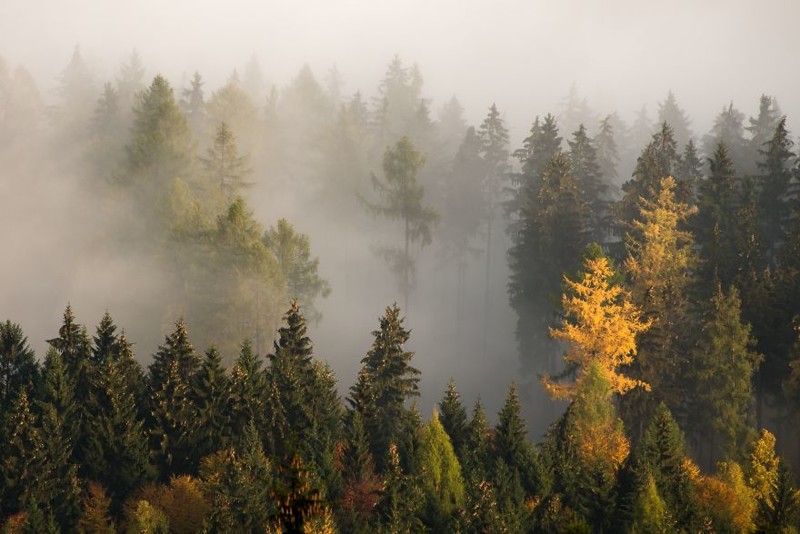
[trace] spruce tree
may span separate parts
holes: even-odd
[[[592,140],[596,151],[597,164],[601,175],[608,184],[618,185],[619,175],[618,169],[620,162],[620,158],[614,130],[613,116],[609,115],[602,119],[600,123],[598,132]]]
[[[177,322],[172,333],[166,336],[164,344],[159,347],[149,368],[148,382],[150,399],[150,412],[147,426],[150,434],[151,446],[155,456],[161,480],[165,480],[172,474],[191,473],[198,467],[194,463],[194,440],[191,432],[192,428],[193,407],[191,401],[191,381],[199,363],[189,339],[186,323],[182,319]]]
[[[417,175],[425,163],[425,158],[408,137],[403,137],[392,147],[386,149],[383,159],[384,180],[372,175],[372,185],[381,198],[378,202],[363,201],[369,212],[402,222],[404,229],[404,248],[388,249],[384,254],[389,261],[392,269],[398,277],[400,291],[404,298],[405,308],[408,309],[408,300],[413,287],[414,263],[410,253],[411,244],[418,241],[422,247],[431,244],[433,227],[437,224],[439,217],[435,210],[423,203],[425,192],[424,188],[418,181]]]
[[[678,105],[675,97],[672,91],[670,90],[664,102],[659,104],[658,122],[662,124],[669,124],[674,133],[678,146],[685,146],[690,140],[692,136],[692,132],[690,128],[691,121],[683,110]]]
[[[749,166],[742,169],[742,173],[751,174],[758,172],[756,164],[759,158],[760,153],[773,136],[782,115],[776,99],[774,97],[762,94],[759,100],[759,111],[757,117],[750,117],[748,120],[749,125],[745,128],[749,134],[748,146],[749,150],[748,152]]]
[[[354,410],[347,413],[347,421],[341,455],[341,472],[342,484],[341,507],[339,526],[344,529],[355,532],[368,532],[372,515],[382,487],[382,482],[376,473],[374,460],[369,450],[369,445],[360,412]]]
[[[34,353],[28,345],[27,338],[19,325],[8,320],[0,325],[0,413],[8,413],[22,390],[32,391],[38,379],[38,368]]]
[[[693,352],[693,387],[697,393],[691,411],[695,415],[691,421],[710,443],[713,455],[715,444],[723,452],[726,458],[737,461],[743,458],[754,433],[750,413],[754,403],[752,381],[762,356],[752,350],[755,344],[749,325],[741,321],[739,293],[734,286],[725,294],[719,285],[707,310],[700,339]]]
[[[601,172],[594,143],[586,132],[586,129],[582,123],[572,135],[572,140],[568,140],[569,150],[568,156],[570,164],[571,173],[574,177],[582,203],[588,209],[587,228],[592,240],[601,241],[605,237],[606,229],[605,220],[607,213],[607,194],[608,186]]]
[[[207,148],[206,157],[200,158],[209,184],[221,191],[230,202],[249,184],[244,180],[251,170],[248,166],[248,156],[239,156],[236,137],[226,122],[221,122],[216,129],[211,147]]]
[[[764,248],[768,265],[773,262],[778,248],[785,239],[786,231],[786,224],[789,214],[789,205],[786,199],[792,177],[792,168],[794,164],[794,154],[791,149],[793,143],[786,128],[786,118],[782,117],[779,121],[772,136],[759,151],[761,157],[758,163],[759,175],[759,198],[758,202],[760,227],[760,240]]]
[[[715,119],[710,133],[704,136],[703,151],[710,158],[716,151],[720,143],[726,146],[734,167],[741,172],[752,172],[754,162],[746,140],[744,136],[744,123],[745,115],[733,106],[732,101],[726,108],[725,105]]]
[[[395,443],[402,437],[404,416],[407,411],[404,405],[406,400],[419,395],[418,389],[419,371],[409,364],[415,353],[403,349],[411,334],[404,327],[399,308],[395,305],[387,308],[379,321],[380,329],[372,332],[374,340],[371,348],[362,360],[362,368],[359,374],[357,383],[351,387],[349,402],[354,409],[360,412],[370,444],[370,449],[381,472],[389,465],[388,453],[390,444]]]
[[[465,477],[472,481],[488,479],[491,468],[491,461],[487,439],[489,428],[484,409],[479,397],[475,403],[471,414],[471,418],[467,426],[464,451],[460,460],[465,472]]]
[[[230,445],[234,434],[231,427],[231,405],[229,384],[230,380],[221,362],[221,358],[216,348],[212,346],[205,353],[199,369],[192,379],[191,396],[195,412],[193,433],[197,441],[197,455],[201,458],[218,451]]]
[[[262,361],[254,351],[249,339],[242,343],[239,355],[231,368],[229,378],[227,382],[227,408],[224,413],[229,414],[231,436],[241,436],[251,421],[259,428],[263,428],[263,419],[265,412],[265,402],[264,393],[266,376],[262,366]]]
[[[466,445],[467,429],[467,417],[466,410],[461,400],[461,395],[457,392],[455,381],[451,378],[448,383],[447,388],[442,399],[439,403],[440,414],[439,421],[450,439],[454,449],[459,457],[463,459],[463,449]]]
[[[2,465],[2,480],[0,500],[4,517],[23,510],[27,507],[31,500],[38,497],[41,481],[47,474],[44,463],[45,439],[37,423],[37,419],[31,407],[28,392],[21,390],[14,404],[3,420]]]

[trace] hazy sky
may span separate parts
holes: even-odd
[[[184,0],[123,2],[114,0],[1,0],[0,5],[0,54],[13,64],[23,63],[36,75],[45,95],[77,43],[100,76],[111,78],[133,48],[138,48],[150,76],[160,71],[179,84],[182,75],[198,69],[216,88],[236,66],[241,69],[255,53],[268,80],[284,86],[306,61],[320,79],[334,63],[345,76],[345,91],[372,94],[390,58],[397,52],[405,61],[418,63],[425,78],[425,95],[433,99],[434,110],[455,92],[475,123],[493,100],[504,110],[518,140],[536,115],[554,109],[573,83],[601,114],[617,109],[627,118],[645,103],[654,118],[657,104],[670,88],[694,119],[696,133],[704,133],[715,113],[730,100],[747,114],[754,113],[760,93],[775,94],[785,113],[800,116],[800,107],[792,101],[800,91],[795,55],[800,48],[800,34],[795,27],[800,17],[800,2],[789,0],[735,0],[677,1],[617,0],[501,1],[447,0],[358,1],[308,0],[290,2]]]

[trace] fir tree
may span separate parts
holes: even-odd
[[[35,359],[35,355],[28,345],[27,338],[19,325],[8,320],[0,325],[0,413],[8,413],[22,390],[32,391],[38,379],[38,367]]]
[[[242,344],[239,355],[231,368],[226,393],[217,393],[226,396],[221,398],[227,405],[220,415],[227,414],[229,418],[231,436],[240,436],[252,421],[258,428],[263,428],[263,419],[265,412],[265,399],[263,395],[265,387],[266,374],[262,367],[262,361],[254,351],[249,340],[245,340]]]
[[[390,262],[393,270],[398,276],[400,290],[404,297],[406,310],[408,307],[408,300],[413,284],[414,265],[410,252],[410,245],[417,241],[423,247],[431,243],[431,231],[438,221],[438,214],[431,208],[423,204],[425,191],[423,186],[418,183],[417,175],[425,163],[425,159],[408,137],[404,137],[393,147],[387,148],[383,160],[384,181],[373,175],[372,180],[373,187],[382,199],[378,202],[363,200],[369,211],[377,215],[382,215],[394,220],[400,220],[404,227],[404,247],[400,249],[390,249],[384,254]]]
[[[606,199],[608,186],[605,182],[598,163],[596,147],[586,132],[586,128],[581,124],[573,134],[572,140],[568,141],[569,147],[568,155],[571,172],[575,179],[582,203],[588,208],[587,228],[594,241],[601,241],[605,236],[605,219],[607,210]]]
[[[769,263],[775,257],[776,251],[785,238],[786,226],[786,221],[789,215],[789,205],[786,199],[792,177],[792,168],[794,161],[794,154],[791,149],[793,143],[786,128],[786,117],[781,117],[770,140],[766,142],[759,151],[761,158],[758,164],[759,172],[759,198],[758,202],[760,227],[760,239],[766,253],[766,258]]]
[[[709,305],[699,342],[694,351],[693,363],[694,387],[697,392],[696,405],[691,408],[695,415],[692,420],[698,429],[707,429],[703,434],[710,440],[712,452],[715,445],[715,435],[722,439],[717,443],[727,458],[738,460],[744,457],[745,451],[753,435],[750,412],[754,402],[752,380],[761,358],[753,349],[755,342],[750,333],[750,326],[742,322],[740,316],[740,301],[738,292],[734,286],[725,294],[719,285]]]
[[[231,426],[231,407],[229,378],[221,362],[221,358],[216,348],[212,346],[205,353],[199,369],[192,379],[191,396],[195,411],[193,435],[196,437],[199,457],[204,457],[230,445],[231,440],[234,435]]]
[[[659,104],[658,122],[662,124],[669,124],[673,131],[678,146],[684,146],[690,141],[692,134],[690,127],[690,120],[684,111],[679,107],[672,91],[669,91],[666,100]]]
[[[248,165],[248,156],[239,156],[236,137],[226,122],[221,122],[216,128],[211,147],[207,149],[206,157],[200,159],[210,184],[216,187],[223,192],[227,200],[230,201],[240,194],[244,187],[252,184],[245,182],[246,176],[252,172]]]
[[[735,168],[743,172],[752,172],[751,166],[754,162],[744,135],[744,123],[745,115],[733,106],[732,101],[728,106],[723,108],[715,119],[710,133],[704,137],[703,148],[704,153],[710,157],[715,153],[720,143],[726,145],[730,157]]]
[[[449,437],[454,449],[459,457],[463,459],[463,449],[466,444],[467,428],[467,419],[466,410],[461,400],[461,395],[457,392],[455,381],[451,378],[448,383],[447,388],[442,399],[439,403],[439,408],[441,412],[439,418],[440,423]]]
[[[759,101],[759,111],[757,117],[750,117],[748,120],[749,125],[745,128],[750,136],[749,142],[748,163],[748,167],[742,169],[742,173],[749,174],[757,172],[756,162],[760,153],[773,136],[781,118],[782,114],[775,98],[762,94]]]
[[[403,349],[411,334],[404,327],[399,308],[395,305],[387,308],[384,315],[380,319],[380,329],[372,332],[374,338],[373,345],[362,360],[362,368],[359,374],[357,383],[351,387],[349,402],[354,409],[360,412],[370,444],[370,449],[380,470],[384,470],[388,464],[387,454],[391,443],[396,443],[403,433],[403,417],[406,411],[405,401],[411,397],[418,396],[419,371],[409,364],[415,353]]]
[[[361,414],[356,409],[348,413],[346,428],[343,445],[341,452],[342,490],[341,502],[340,527],[356,532],[368,532],[371,518],[382,488],[382,482],[376,473],[374,460],[369,450],[369,444],[364,429]]]
[[[613,123],[612,116],[609,115],[601,120],[598,132],[592,140],[596,151],[597,163],[601,176],[605,179],[606,183],[617,185],[619,178],[618,168],[620,161]]]

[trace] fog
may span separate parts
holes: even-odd
[[[47,111],[59,105],[58,82],[77,45],[92,75],[95,103],[106,81],[113,82],[134,49],[142,59],[146,87],[157,73],[167,77],[178,99],[195,71],[202,73],[207,101],[236,72],[242,77],[255,59],[263,75],[263,90],[253,103],[261,115],[273,86],[281,97],[306,64],[322,88],[334,66],[341,75],[343,101],[359,91],[370,110],[390,60],[397,54],[408,68],[416,63],[424,81],[422,92],[434,121],[454,94],[464,109],[465,124],[477,127],[495,102],[510,131],[510,151],[519,148],[536,116],[561,113],[571,88],[586,102],[598,119],[616,111],[629,126],[644,105],[652,121],[670,89],[690,118],[695,140],[706,134],[720,109],[731,102],[748,116],[757,114],[760,94],[774,95],[795,133],[800,115],[800,81],[794,56],[800,48],[800,4],[784,0],[761,1],[643,2],[635,0],[583,1],[343,1],[307,0],[302,2],[200,1],[141,2],[6,0],[0,1],[0,54],[11,73],[20,66],[30,72],[41,97],[40,122],[25,130],[12,131],[0,149],[0,224],[3,248],[0,265],[0,318],[20,323],[40,358],[46,350],[45,340],[56,335],[67,302],[91,332],[106,309],[129,334],[145,364],[171,325],[158,297],[169,282],[158,259],[138,252],[139,242],[115,242],[115,232],[140,216],[117,196],[101,203],[86,188],[84,157],[69,136],[52,135]],[[312,255],[320,258],[319,273],[331,283],[331,295],[316,302],[323,317],[310,328],[316,355],[331,362],[344,395],[352,383],[386,305],[403,300],[394,279],[372,249],[402,237],[398,224],[369,217],[353,195],[341,203],[341,213],[316,204],[322,194],[295,159],[276,170],[265,151],[252,162],[254,186],[244,194],[258,221],[267,229],[283,216],[310,238]],[[484,256],[473,257],[467,270],[462,322],[456,321],[456,270],[441,254],[435,233],[430,248],[416,249],[417,286],[411,296],[406,325],[412,329],[410,348],[418,353],[413,363],[422,371],[420,409],[425,418],[453,375],[469,407],[480,393],[492,421],[512,380],[521,385],[531,414],[537,378],[521,374],[514,335],[515,317],[507,298],[506,236],[500,230],[493,248],[489,311],[483,309]],[[379,155],[368,161],[358,181],[365,195],[368,173],[381,174]],[[198,139],[198,155],[208,144]],[[238,139],[244,153],[249,140]]]

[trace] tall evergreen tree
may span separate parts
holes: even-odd
[[[771,140],[782,116],[776,98],[762,94],[759,101],[759,111],[757,117],[750,117],[748,120],[749,125],[745,128],[751,137],[748,141],[749,147],[749,163],[748,167],[743,168],[742,172],[746,174],[752,174],[756,173],[758,169],[756,165],[760,152],[764,149],[764,145]]]
[[[193,377],[191,392],[192,403],[195,409],[194,428],[192,432],[197,439],[198,457],[204,457],[229,446],[234,435],[231,425],[231,404],[229,384],[230,380],[222,364],[220,355],[216,348],[212,346],[205,353],[199,368]]]
[[[424,523],[433,530],[442,531],[454,527],[455,513],[463,505],[465,491],[461,468],[448,435],[442,426],[435,411],[431,420],[423,429],[419,454],[419,473],[426,500],[422,515]]]
[[[744,125],[745,114],[733,107],[732,101],[726,108],[725,105],[715,119],[711,131],[704,137],[703,150],[707,157],[711,157],[716,151],[721,142],[726,146],[734,166],[737,170],[752,172],[752,155],[744,135],[745,130]]]
[[[685,414],[683,387],[687,366],[687,354],[689,339],[688,291],[697,262],[692,235],[680,228],[696,210],[676,200],[676,181],[669,176],[661,180],[654,201],[644,199],[639,216],[633,223],[633,231],[628,237],[629,255],[624,265],[629,279],[633,301],[644,310],[644,319],[653,323],[652,327],[640,337],[639,356],[633,370],[633,376],[651,385],[653,393],[652,397],[637,394],[626,399],[624,414],[629,425],[636,426],[633,420],[640,416],[632,415],[636,410],[652,411],[654,401],[663,400],[672,409]]]
[[[191,382],[199,363],[188,336],[188,329],[185,322],[181,319],[176,324],[172,333],[166,336],[164,344],[159,347],[149,368],[148,382],[150,398],[150,412],[147,426],[150,434],[151,448],[154,452],[161,480],[165,480],[171,474],[192,472],[198,467],[192,463],[194,459],[194,441],[191,433],[193,412],[191,401]]]
[[[451,378],[448,383],[447,388],[442,399],[439,403],[440,414],[439,419],[442,426],[450,439],[454,449],[459,456],[459,458],[463,458],[463,448],[466,444],[467,430],[467,417],[465,408],[461,400],[461,395],[457,392],[455,381]]]
[[[418,389],[419,371],[409,364],[415,353],[404,350],[404,346],[411,334],[404,328],[399,308],[394,305],[387,308],[384,315],[380,318],[380,329],[372,332],[374,340],[371,348],[362,360],[362,368],[359,374],[357,383],[351,387],[349,402],[354,409],[360,412],[370,444],[370,449],[380,470],[385,470],[389,464],[388,452],[390,444],[397,443],[403,430],[403,416],[407,410],[404,405],[406,400],[419,394]]]
[[[388,249],[384,254],[390,262],[392,269],[398,276],[400,290],[404,297],[405,306],[408,310],[408,301],[413,285],[414,263],[410,253],[410,245],[417,241],[423,247],[431,243],[431,229],[438,221],[438,214],[431,208],[423,204],[425,191],[422,185],[418,183],[417,175],[426,160],[408,137],[404,137],[392,148],[387,148],[383,160],[384,181],[372,175],[372,184],[382,199],[376,203],[364,200],[365,204],[370,211],[378,215],[382,215],[394,220],[400,220],[404,227],[404,247],[400,249]]]
[[[596,157],[600,175],[605,179],[606,183],[611,184],[616,187],[619,183],[619,170],[620,159],[613,120],[611,115],[601,119],[598,132],[592,139],[596,152]]]
[[[658,123],[664,123],[669,124],[674,133],[676,142],[680,147],[685,146],[693,136],[690,126],[691,121],[687,116],[683,109],[678,106],[677,101],[672,91],[670,90],[664,102],[659,103]]]
[[[593,241],[602,241],[605,236],[605,221],[607,209],[606,199],[608,186],[605,182],[598,163],[596,149],[585,128],[582,123],[572,135],[573,139],[568,141],[569,147],[568,155],[571,171],[577,185],[582,203],[588,208],[587,229]]]
[[[696,392],[696,404],[690,408],[694,416],[690,420],[709,442],[712,453],[716,453],[715,447],[719,447],[726,457],[735,461],[743,459],[748,446],[753,437],[751,410],[754,404],[753,391],[753,377],[762,357],[753,350],[755,342],[750,333],[750,325],[741,322],[739,293],[734,286],[725,294],[719,284],[707,311],[702,333],[693,355],[693,387]]]
[[[786,233],[786,224],[789,214],[789,204],[787,200],[794,162],[794,154],[791,149],[793,143],[786,128],[786,118],[782,117],[779,121],[772,136],[759,151],[761,158],[758,163],[759,173],[759,201],[760,239],[764,247],[767,261],[771,263],[774,259],[777,250],[784,240]]]
[[[19,325],[8,320],[0,325],[0,413],[8,413],[22,390],[32,391],[37,381],[38,375],[38,368],[34,353],[28,345],[27,338]]]
[[[232,201],[246,186],[251,185],[245,181],[246,176],[252,172],[248,165],[248,156],[239,156],[236,137],[226,122],[221,122],[217,127],[213,138],[211,147],[207,149],[206,156],[200,159],[210,185],[214,186],[223,193],[227,202]]]

